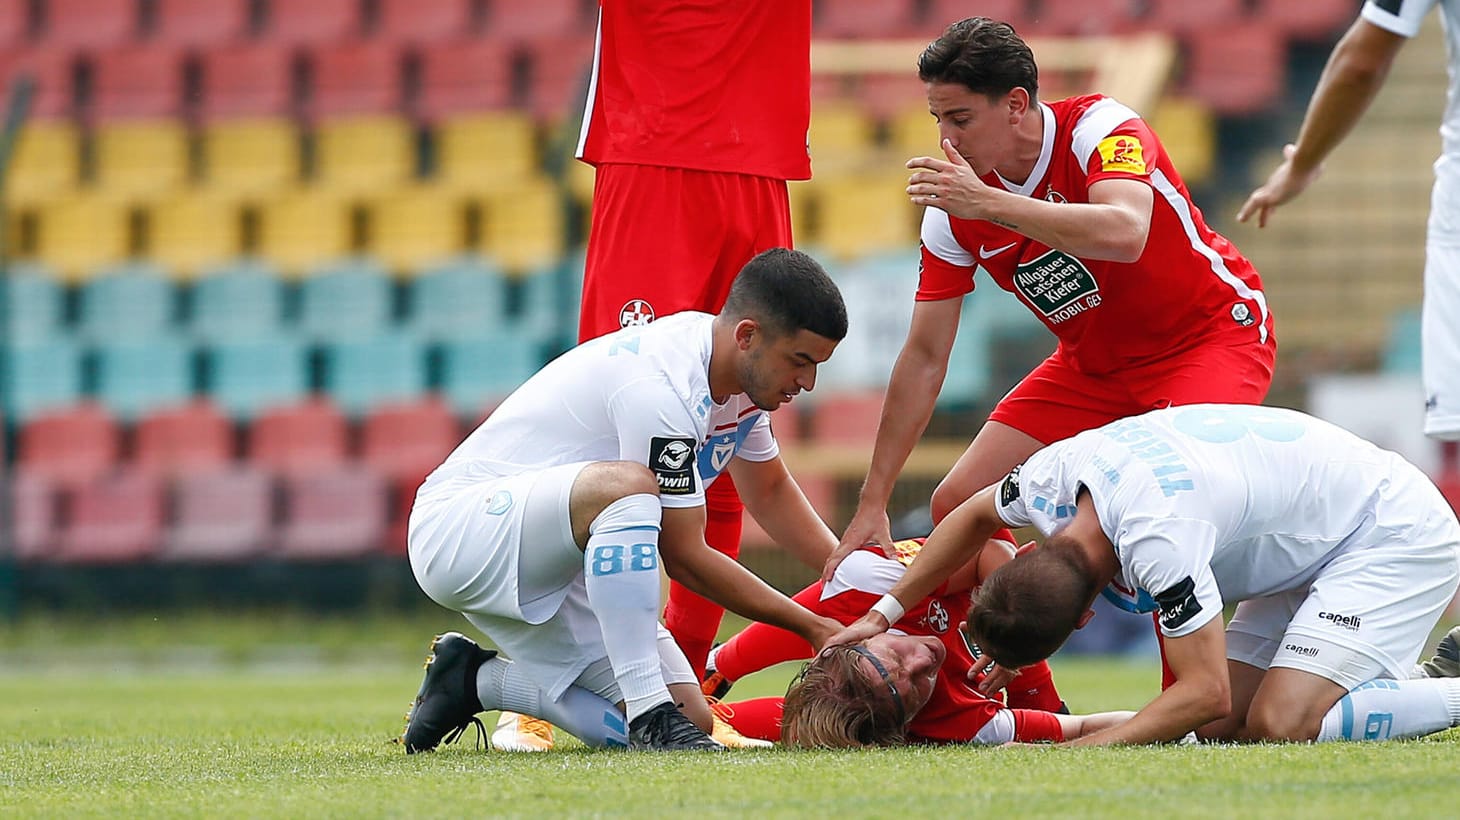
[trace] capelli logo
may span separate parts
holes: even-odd
[[[1316,657],[1319,653],[1319,649],[1315,647],[1305,647],[1290,643],[1285,645],[1285,650],[1304,657]]]
[[[1344,615],[1337,613],[1324,611],[1319,613],[1318,618],[1331,622],[1334,625],[1352,631],[1359,631],[1361,624],[1361,617],[1352,615]]]

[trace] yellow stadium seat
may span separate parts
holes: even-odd
[[[524,112],[496,112],[456,117],[443,121],[437,128],[436,137],[438,164],[437,174],[442,183],[463,188],[478,189],[515,185],[535,174],[537,165],[535,129],[530,117]]]
[[[203,132],[204,179],[208,187],[218,192],[245,195],[267,194],[296,184],[300,177],[299,135],[294,125],[287,120],[260,119],[217,122],[206,127]]]
[[[99,269],[123,260],[130,255],[130,206],[121,199],[97,194],[78,194],[41,205],[36,210],[36,238],[34,250],[35,257],[52,268],[61,279],[69,283],[83,281]]]
[[[1210,179],[1214,170],[1216,151],[1215,121],[1209,108],[1196,99],[1181,97],[1165,97],[1158,104],[1151,126],[1160,139],[1177,171],[1187,184],[1199,184]]]
[[[21,130],[6,178],[5,194],[12,207],[38,204],[72,193],[78,181],[79,153],[79,139],[77,129],[72,125],[54,122],[27,123]]]
[[[799,245],[811,236],[815,221],[815,188],[809,181],[793,181],[788,184],[789,204],[792,223],[792,238]]]
[[[398,188],[414,176],[416,151],[412,126],[403,118],[387,116],[368,116],[326,121],[316,126],[316,181],[319,185],[346,193],[372,193]]]
[[[900,172],[836,177],[813,181],[819,203],[817,224],[819,229],[813,243],[844,261],[875,253],[905,249],[916,245],[921,210],[910,204],[904,192],[906,179]]]
[[[370,235],[369,250],[383,264],[399,274],[413,275],[425,266],[461,252],[465,249],[467,238],[466,201],[462,195],[438,186],[419,185],[389,192],[374,199],[370,205]]]
[[[258,213],[258,239],[257,254],[277,267],[286,275],[299,276],[316,266],[349,253],[353,244],[352,206],[348,199],[332,190],[310,187],[291,189],[261,204]]]
[[[889,137],[888,148],[895,155],[903,160],[917,156],[942,156],[939,145],[939,133],[937,121],[930,115],[925,102],[918,102],[903,109],[890,118],[888,123]]]
[[[159,200],[149,205],[147,253],[150,258],[176,276],[189,279],[208,268],[238,256],[242,252],[240,232],[240,204],[236,199],[202,189],[185,191]]]
[[[565,213],[560,193],[549,179],[534,177],[518,188],[489,192],[483,200],[484,219],[480,246],[476,249],[493,258],[508,272],[520,273],[558,261],[562,257],[565,239]]]
[[[118,196],[149,196],[179,187],[186,182],[189,174],[189,153],[188,136],[185,126],[179,122],[158,122],[116,122],[98,127],[95,138],[96,184],[106,193]]]
[[[851,102],[830,101],[813,106],[810,124],[809,143],[813,166],[817,172],[850,168],[862,165],[875,150],[875,123],[859,105]]]

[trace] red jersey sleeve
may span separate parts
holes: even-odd
[[[955,237],[949,215],[940,209],[930,207],[925,210],[921,231],[919,283],[915,298],[919,301],[935,301],[963,296],[974,289],[974,276],[977,268],[973,254]]]
[[[1164,149],[1155,135],[1142,119],[1127,119],[1096,141],[1093,150],[1085,161],[1087,176],[1087,186],[1106,179],[1137,179],[1149,183],[1152,171],[1156,169]]]

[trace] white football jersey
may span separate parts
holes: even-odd
[[[1306,586],[1336,555],[1397,539],[1436,516],[1444,516],[1460,540],[1453,512],[1427,476],[1405,460],[1331,424],[1291,410],[1244,405],[1193,405],[1163,409],[1118,421],[1046,447],[1008,475],[998,493],[999,514],[1011,527],[1033,525],[1046,535],[1060,531],[1074,515],[1078,491],[1088,489],[1104,532],[1114,545],[1121,568],[1111,585],[1114,599],[1132,609],[1158,608],[1163,632],[1171,638],[1189,634],[1221,614],[1223,605]]]
[[[501,476],[568,463],[620,460],[646,464],[657,476],[663,507],[678,508],[702,505],[704,488],[722,473],[734,456],[761,462],[778,456],[778,447],[770,432],[768,415],[740,393],[717,405],[710,394],[708,375],[714,315],[685,311],[645,325],[626,328],[580,345],[552,361],[509,396],[427,479],[426,486],[454,473],[456,466],[467,462]]]
[[[1368,0],[1361,11],[1363,19],[1383,29],[1407,38],[1417,36],[1424,18],[1433,7],[1440,6],[1441,20],[1446,39],[1449,83],[1446,108],[1441,127],[1443,153],[1448,157],[1460,159],[1460,0]]]

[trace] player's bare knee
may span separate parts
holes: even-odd
[[[644,465],[633,462],[607,461],[587,465],[579,474],[573,485],[570,498],[570,510],[575,539],[581,548],[585,545],[589,527],[602,511],[617,500],[638,494],[658,495],[658,483],[653,473]]]
[[[1277,704],[1255,704],[1247,716],[1245,731],[1247,739],[1257,741],[1311,741],[1317,738],[1322,724],[1322,713],[1310,714],[1308,710],[1287,708]]]

